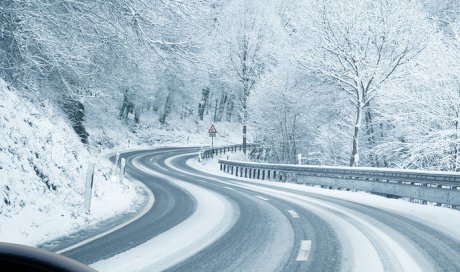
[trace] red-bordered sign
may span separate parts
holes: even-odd
[[[212,124],[208,130],[208,133],[217,133],[217,131],[213,124]]]
[[[217,131],[213,124],[212,124],[208,130],[209,136],[211,137],[215,137],[217,132]]]

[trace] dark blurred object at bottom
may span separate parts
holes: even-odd
[[[41,249],[22,245],[7,243],[0,243],[0,271],[5,272],[13,271],[16,272],[88,272],[95,272],[95,270],[75,260]]]

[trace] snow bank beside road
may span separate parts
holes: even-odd
[[[111,164],[105,159],[98,159],[90,155],[73,130],[53,109],[51,104],[43,102],[36,106],[18,95],[16,91],[8,87],[4,81],[0,80],[0,203],[0,241],[34,245],[60,236],[97,222],[128,209],[137,196],[135,186],[128,184],[120,184],[118,180],[110,174]],[[84,186],[88,160],[94,160],[96,164],[94,190],[91,215],[87,215],[83,209]]]

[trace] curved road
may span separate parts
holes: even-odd
[[[88,264],[107,259],[93,265],[97,269],[111,271],[143,270],[148,271],[164,270],[173,271],[460,271],[460,237],[454,237],[415,220],[389,211],[332,197],[247,181],[229,176],[215,176],[190,167],[186,161],[196,156],[197,148],[162,148],[148,151],[136,151],[123,154],[127,161],[127,172],[129,176],[142,182],[154,193],[155,203],[147,213],[137,220],[105,236],[68,251],[63,254]]]

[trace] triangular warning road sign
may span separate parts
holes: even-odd
[[[209,129],[208,132],[209,133],[217,133],[217,131],[213,124],[212,124]]]

